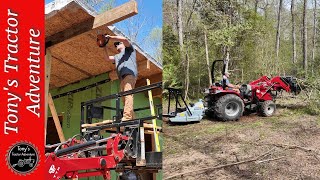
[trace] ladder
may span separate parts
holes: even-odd
[[[156,119],[152,119],[153,129],[154,137],[156,148],[156,152],[160,152],[160,148],[159,137],[157,129],[157,126]],[[150,104],[151,116],[155,116],[155,110],[154,106],[153,101],[152,91],[150,90],[148,90],[149,104]],[[150,85],[150,80],[148,79],[146,79],[147,83],[147,85]]]

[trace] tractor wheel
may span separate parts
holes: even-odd
[[[207,110],[206,109],[205,114],[209,119],[214,119],[215,118],[214,113],[215,112],[211,110]]]
[[[276,106],[274,102],[270,100],[266,101],[265,101],[260,104],[260,109],[259,107],[260,115],[261,115],[265,117],[268,117],[273,115],[276,109]]]
[[[19,160],[18,162],[18,166],[21,167],[25,166],[24,165],[24,161],[23,160]]]
[[[223,96],[222,96],[216,101],[214,110],[215,112],[215,116],[220,120],[226,121],[237,120],[241,117],[244,111],[244,104],[241,98],[236,95],[232,94],[228,94]]]

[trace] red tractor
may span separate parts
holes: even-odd
[[[275,103],[275,99],[280,91],[284,90],[287,92],[291,92],[297,95],[301,90],[297,83],[296,78],[292,77],[284,77],[278,76],[271,78],[264,76],[258,79],[247,84],[243,84],[240,88],[240,93],[227,86],[225,78],[220,82],[215,83],[214,71],[216,62],[223,62],[223,66],[222,75],[226,75],[225,74],[226,65],[223,60],[217,60],[213,62],[211,72],[213,85],[206,89],[205,104],[206,108],[205,113],[208,117],[216,118],[220,120],[225,121],[238,120],[244,113],[248,114],[253,112],[257,112],[259,114],[263,116],[271,116],[274,114],[276,107]]]

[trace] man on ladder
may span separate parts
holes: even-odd
[[[107,61],[111,61],[115,63],[119,80],[120,80],[120,85],[121,91],[128,91],[134,89],[138,74],[137,68],[136,55],[136,51],[131,44],[127,38],[121,36],[117,36],[103,35],[105,39],[99,41],[99,34],[97,41],[99,46],[104,48],[105,52],[105,58]],[[134,119],[133,98],[133,94],[123,97],[124,108],[122,121],[126,121]],[[113,43],[118,52],[119,53],[113,56],[109,56],[108,51],[106,45],[110,39]]]

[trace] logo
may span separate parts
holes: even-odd
[[[51,165],[50,170],[49,168],[49,173],[52,174],[56,171],[56,169],[54,165]]]
[[[51,165],[48,172],[49,174],[53,174],[53,179],[56,179],[58,172],[59,174],[60,167],[57,167],[56,169],[55,165]]]
[[[8,151],[7,158],[7,164],[15,173],[23,175],[29,174],[33,172],[36,168],[39,162],[39,153],[37,149],[31,143],[25,142],[19,142],[10,147]]]

